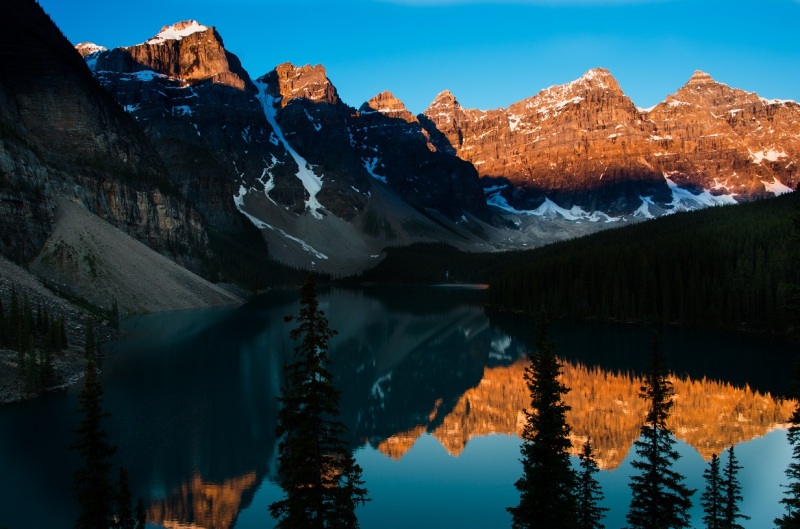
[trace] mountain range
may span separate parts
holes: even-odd
[[[484,111],[464,108],[450,91],[441,92],[424,112],[415,116],[391,92],[382,92],[356,108],[342,101],[323,66],[282,64],[258,78],[251,78],[214,28],[191,20],[169,25],[144,43],[110,50],[87,42],[72,46],[33,0],[11,0],[4,5],[0,41],[0,211],[5,219],[0,230],[0,251],[20,263],[39,262],[39,274],[64,283],[92,273],[85,248],[58,249],[52,238],[60,199],[78,203],[119,230],[209,280],[247,283],[241,261],[273,259],[290,266],[343,275],[367,269],[379,261],[386,247],[437,240],[473,252],[531,247],[669,213],[772,196],[793,190],[800,179],[800,104],[769,99],[721,84],[699,71],[682,87],[650,110],[637,108],[606,69],[598,68],[565,85],[551,87],[505,108]],[[89,260],[108,261],[113,257],[92,254]]]

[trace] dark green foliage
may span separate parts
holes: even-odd
[[[94,361],[91,357],[86,361],[85,384],[79,395],[79,407],[77,411],[81,414],[81,423],[76,431],[77,439],[72,448],[78,452],[82,459],[82,465],[75,473],[74,489],[76,493],[79,510],[79,514],[75,525],[75,529],[107,529],[112,526],[115,498],[110,476],[111,466],[111,457],[116,449],[108,443],[106,432],[102,425],[103,419],[109,415],[102,410],[102,400],[103,390]]]
[[[700,498],[704,513],[703,519],[706,529],[722,529],[723,507],[722,495],[723,491],[722,483],[719,464],[719,460],[716,454],[712,454],[712,458],[708,466],[704,471],[703,476],[705,480],[706,486]]]
[[[140,497],[137,502],[136,513],[136,524],[135,529],[145,529],[146,523],[146,512],[143,501]]]
[[[667,372],[663,355],[660,350],[658,339],[654,335],[651,363],[639,396],[646,400],[649,406],[645,422],[641,429],[641,436],[634,444],[638,457],[631,463],[636,472],[631,478],[630,485],[632,497],[627,519],[630,529],[661,529],[689,527],[689,510],[692,504],[691,499],[694,491],[683,484],[684,477],[671,468],[680,455],[672,448],[675,442],[666,422],[673,404],[674,391],[671,383],[667,378]]]
[[[595,461],[590,441],[588,438],[579,457],[580,461],[580,470],[577,477],[576,499],[577,505],[577,529],[605,529],[602,521],[608,508],[598,506],[604,498],[600,485],[594,476],[599,470]]]
[[[86,331],[84,349],[85,360],[93,359],[95,356],[94,324],[93,318],[87,316],[86,323]]]
[[[798,404],[789,420],[791,424],[788,430],[787,438],[792,448],[792,458],[785,472],[788,483],[785,487],[784,497],[780,501],[786,511],[784,515],[773,520],[779,529],[800,529],[800,404]],[[800,400],[800,357],[794,367],[792,380],[786,397]]]
[[[787,310],[793,285],[797,285],[800,269],[792,264],[792,255],[798,252],[792,242],[794,229],[792,218],[799,195],[793,193],[772,199],[739,205],[678,214],[540,248],[529,253],[527,263],[491,282],[487,302],[499,308],[532,312],[544,304],[554,317],[584,318],[737,328],[741,327],[784,331],[791,322]]]
[[[26,395],[31,396],[57,385],[59,381],[53,365],[53,354],[67,347],[53,337],[51,331],[51,322],[46,305],[42,305],[41,300],[36,300],[36,308],[34,312],[28,292],[22,294],[22,303],[16,289],[12,286],[10,298],[10,309],[6,312],[0,300],[0,346],[17,351],[18,377]]]
[[[116,511],[116,522],[115,529],[135,529],[135,525],[134,514],[132,508],[132,495],[129,487],[127,470],[124,466],[119,468],[119,477],[117,486]]]
[[[561,364],[555,354],[554,345],[549,338],[547,317],[542,310],[538,323],[537,350],[525,371],[524,378],[531,396],[530,409],[524,410],[526,421],[523,431],[521,448],[523,475],[514,485],[520,493],[519,506],[506,508],[512,514],[512,527],[519,528],[573,529],[577,524],[575,495],[576,475],[572,468],[567,450],[571,447],[570,428],[566,421],[566,412],[570,409],[561,399],[569,390],[560,382]]]
[[[728,450],[728,459],[723,471],[723,514],[721,527],[724,529],[744,529],[736,520],[743,519],[749,519],[749,517],[740,513],[739,504],[742,500],[741,490],[741,486],[738,480],[738,473],[741,468],[735,455],[734,448],[732,445]]]
[[[287,317],[287,322],[296,319],[298,325],[289,334],[296,343],[293,360],[284,366],[284,385],[280,399],[282,406],[278,414],[279,460],[278,474],[285,497],[269,506],[271,515],[278,519],[278,528],[358,528],[355,507],[368,501],[361,477],[361,469],[342,440],[345,426],[335,418],[338,414],[339,392],[333,384],[333,375],[329,369],[328,340],[337,333],[329,327],[324,312],[318,309],[314,277],[309,274],[302,288],[300,314],[296,317]]]

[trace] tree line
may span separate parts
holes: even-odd
[[[545,305],[553,317],[693,325],[729,328],[750,328],[784,332],[792,322],[797,306],[797,286],[800,275],[797,265],[799,198],[792,194],[752,203],[679,214],[544,247],[529,253],[527,262],[490,282],[487,304],[503,309],[533,312]]]
[[[46,306],[42,306],[41,302],[37,302],[35,311],[30,301],[28,293],[24,291],[21,300],[16,288],[12,286],[9,306],[7,311],[0,298],[0,348],[6,348],[18,352],[17,362],[21,381],[27,394],[34,394],[56,385],[58,381],[53,364],[55,354],[65,350],[68,346],[63,312],[58,317],[50,314]]]

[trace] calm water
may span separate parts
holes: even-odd
[[[519,499],[513,484],[520,474],[516,403],[525,401],[521,373],[534,336],[531,321],[518,315],[486,315],[479,305],[482,291],[424,288],[322,291],[319,300],[337,334],[331,344],[334,371],[342,391],[342,414],[373,501],[358,512],[363,529],[425,527],[493,528],[511,526],[505,510]],[[275,419],[280,365],[293,346],[281,317],[297,313],[296,291],[274,292],[239,308],[150,315],[126,320],[126,338],[108,346],[109,357],[103,365],[104,407],[113,414],[106,425],[118,449],[117,462],[128,467],[134,494],[147,500],[151,520],[171,526],[262,528],[272,526],[266,506],[280,494],[273,480],[276,461]],[[741,510],[753,518],[742,525],[748,528],[766,528],[781,511],[778,502],[790,453],[783,430],[774,428],[775,402],[758,393],[784,391],[797,347],[765,337],[661,328],[662,342],[671,366],[701,402],[721,402],[736,420],[723,420],[716,407],[708,418],[688,410],[678,446],[682,456],[678,467],[691,487],[702,489],[703,455],[732,441],[737,444],[745,499]],[[634,405],[637,383],[617,372],[636,376],[647,364],[651,331],[642,327],[559,323],[551,331],[572,380],[576,435],[590,434],[606,460],[598,477],[605,491],[609,529],[623,526],[629,500],[630,444],[638,431],[622,420]],[[10,529],[71,527],[76,513],[70,486],[76,461],[68,449],[76,419],[77,388],[30,402],[0,408],[0,526]],[[584,413],[578,409],[590,398],[594,410]],[[692,519],[699,527],[701,514],[696,508]],[[730,383],[713,385],[703,379]]]

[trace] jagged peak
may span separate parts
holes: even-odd
[[[181,40],[185,37],[198,32],[207,31],[209,28],[194,20],[186,20],[171,25],[163,26],[160,32],[155,36],[144,43],[147,44],[159,44],[171,40]]]
[[[109,51],[106,47],[98,45],[94,43],[90,42],[83,42],[75,45],[74,48],[84,57],[91,54],[105,51]]]
[[[439,107],[452,107],[459,108],[460,104],[454,95],[450,90],[446,89],[441,92],[437,95],[429,106],[428,109]]]
[[[700,70],[696,70],[692,75],[687,84],[695,84],[700,83],[715,82],[713,78],[708,74]]]
[[[376,113],[380,113],[392,117],[402,119],[410,123],[418,121],[416,117],[407,109],[403,102],[390,92],[385,90],[375,96],[361,106],[359,110],[363,114]]]
[[[296,66],[290,62],[285,62],[275,67],[272,73],[262,77],[266,80],[274,74],[277,84],[278,94],[281,98],[281,106],[285,106],[290,101],[294,99],[305,99],[317,102],[324,102],[332,104],[339,104],[340,100],[336,89],[327,76],[325,67],[321,64],[313,65]]]

